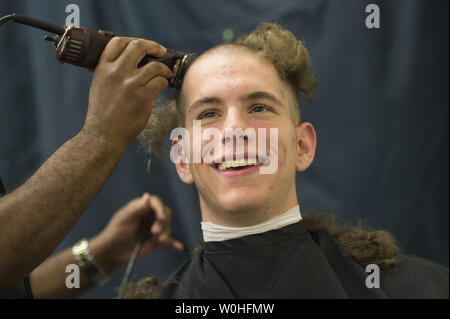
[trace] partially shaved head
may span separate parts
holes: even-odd
[[[163,105],[154,109],[148,125],[139,138],[144,152],[154,152],[159,154],[165,138],[175,127],[185,126],[186,110],[186,103],[185,89],[190,81],[189,76],[190,70],[195,68],[196,64],[216,54],[232,54],[238,59],[242,56],[251,56],[263,59],[274,67],[282,83],[283,95],[288,99],[293,122],[298,126],[301,122],[301,116],[299,100],[299,93],[304,94],[310,103],[317,84],[311,70],[311,62],[309,54],[305,46],[290,31],[279,25],[270,23],[263,23],[260,27],[247,35],[240,37],[236,42],[223,44],[210,49],[197,58],[189,68],[184,79],[182,89],[176,92],[172,99]]]

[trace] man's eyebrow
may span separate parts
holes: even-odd
[[[219,104],[223,101],[222,100],[216,97],[206,97],[202,98],[193,103],[188,109],[188,113],[192,112],[193,111],[198,107],[202,105],[209,104]]]
[[[267,99],[281,106],[283,105],[278,98],[274,95],[268,92],[262,91],[257,91],[246,95],[240,98],[242,100],[250,100]],[[192,112],[197,108],[203,105],[212,104],[219,104],[223,102],[220,98],[216,97],[204,97],[192,103],[189,107],[187,111],[188,113]]]
[[[242,98],[244,100],[249,100],[266,99],[270,100],[275,103],[281,106],[283,105],[279,99],[274,95],[268,92],[264,91],[255,91],[257,92],[253,92],[247,95]]]

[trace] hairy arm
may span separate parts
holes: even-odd
[[[136,67],[146,54],[161,58],[167,50],[155,42],[139,39],[117,37],[110,41],[104,51],[94,74],[89,96],[89,105],[85,123],[82,130],[53,154],[27,182],[16,190],[0,199],[0,246],[2,250],[0,261],[0,293],[30,272],[52,252],[72,227],[105,182],[129,144],[145,127],[151,114],[156,96],[169,86],[167,79],[173,75],[168,67],[160,63],[152,62],[140,68]]]
[[[93,136],[82,131],[56,151],[26,183],[10,194],[0,198],[0,241],[2,249],[2,258],[0,258],[0,291],[4,290],[38,266],[59,244],[73,226],[112,172],[127,146],[112,142],[100,137]]]

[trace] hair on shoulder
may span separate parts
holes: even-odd
[[[336,214],[324,214],[315,209],[302,217],[306,228],[310,233],[314,233],[322,231],[332,235],[336,240],[343,254],[352,257],[360,266],[365,267],[370,264],[376,264],[383,269],[390,269],[395,267],[398,263],[398,257],[401,251],[392,235],[386,231],[372,229],[369,225],[360,218],[356,224],[344,224],[338,223],[338,219]]]

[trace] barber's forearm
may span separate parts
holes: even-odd
[[[33,271],[30,275],[30,280],[31,288],[34,298],[43,299],[71,298],[75,298],[92,286],[91,282],[81,270],[80,272],[80,277],[79,288],[74,287],[69,289],[66,285],[66,278],[71,274],[66,272],[66,267],[70,264],[77,264],[70,248],[48,259],[36,268]]]
[[[72,298],[76,298],[93,286],[92,282],[80,268],[80,283],[79,288],[68,288],[66,285],[66,279],[71,273],[66,273],[66,267],[70,264],[77,264],[72,252],[72,248],[69,248],[53,256],[37,267],[30,275],[31,289],[34,297],[39,299]],[[110,258],[111,256],[108,251],[104,249],[104,246],[98,236],[89,241],[89,248],[95,260],[107,274],[114,270],[118,265]]]
[[[26,183],[10,194],[0,199],[0,247],[2,247],[2,258],[0,258],[0,292],[7,288],[30,272],[52,253],[73,226],[112,172],[115,166],[126,149],[126,145],[107,140],[99,136],[94,136],[82,131],[54,153]]]

